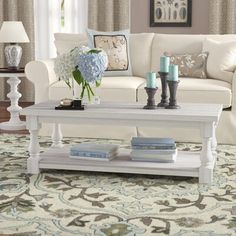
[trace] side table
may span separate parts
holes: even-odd
[[[6,77],[10,78],[6,81],[10,86],[10,91],[7,95],[11,102],[10,106],[6,109],[10,112],[10,119],[9,121],[0,123],[0,129],[5,130],[22,130],[26,128],[25,123],[26,122],[21,121],[19,116],[19,112],[23,109],[19,106],[18,101],[21,96],[22,96],[18,91],[18,86],[22,80],[18,79],[21,77],[25,77],[24,68],[20,68],[16,70],[12,70],[7,68],[0,68],[0,78]]]

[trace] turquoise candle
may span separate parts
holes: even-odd
[[[169,72],[170,58],[166,56],[161,56],[160,59],[160,72],[163,72],[168,73]]]
[[[148,72],[147,74],[147,78],[146,87],[149,88],[156,88],[156,73],[154,72]]]
[[[178,66],[173,64],[170,64],[169,67],[169,71],[168,80],[171,81],[178,81]]]

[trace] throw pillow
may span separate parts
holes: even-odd
[[[207,72],[209,77],[217,79],[224,80],[228,82],[232,82],[233,73],[236,68],[236,42],[227,42],[221,43],[207,38],[203,43],[203,51],[207,51],[209,54],[207,64]]]
[[[183,54],[171,55],[167,53],[165,53],[165,55],[170,57],[170,63],[178,65],[179,69],[179,76],[184,77],[204,78],[207,78],[206,69],[208,53],[206,52],[205,52],[198,54],[199,53],[191,54]]]
[[[127,76],[132,75],[131,65],[130,61],[129,44],[129,30],[122,31],[106,32],[101,32],[87,29],[87,34],[88,32],[89,46],[91,47],[100,48],[104,50],[107,54],[108,56],[108,65],[107,69],[105,73],[105,76]]]

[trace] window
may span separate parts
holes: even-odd
[[[87,24],[88,0],[35,0],[35,39],[36,55],[36,59],[44,59],[51,58],[56,56],[56,50],[54,44],[54,33],[60,32],[69,33],[85,33],[85,29],[87,28]]]
[[[65,23],[64,14],[64,10],[65,0],[61,0],[61,27],[64,28]]]

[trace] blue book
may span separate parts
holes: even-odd
[[[70,158],[71,158],[84,161],[109,161],[117,157],[117,155],[113,155],[115,156],[111,156],[110,158],[102,158],[90,157],[76,156],[70,156]]]
[[[78,144],[71,147],[71,151],[78,152],[88,153],[103,154],[109,154],[115,152],[117,152],[119,148],[119,145],[110,144],[106,144],[88,143],[80,143],[82,144]]]
[[[176,145],[175,144],[173,145],[163,145],[147,144],[134,144],[136,145],[132,145],[132,149],[143,150],[151,150],[149,149],[154,150],[174,150],[176,149]]]
[[[78,156],[87,157],[102,158],[109,158],[117,153],[114,152],[112,153],[99,153],[93,152],[89,151],[91,152],[79,151],[71,150],[70,152],[70,156]]]
[[[157,138],[141,137],[133,137],[131,141],[131,144],[136,145],[148,144],[155,145],[161,145],[165,146],[166,145],[174,145],[175,143],[174,139],[172,138]]]

